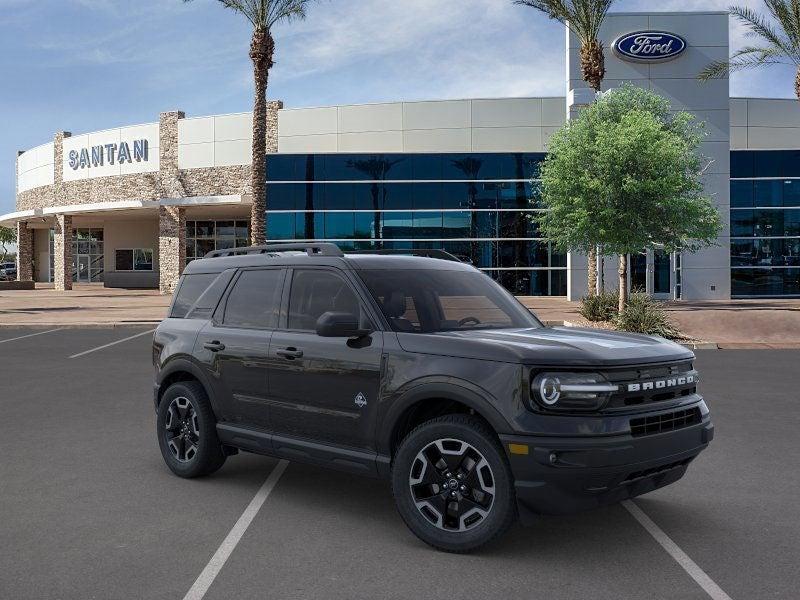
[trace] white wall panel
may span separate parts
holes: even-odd
[[[531,127],[527,128],[473,128],[473,151],[482,152],[539,152],[543,151],[542,136],[542,129],[538,127]]]
[[[253,126],[251,113],[239,113],[235,114],[223,115],[214,117],[214,141],[218,142],[238,140],[245,140],[252,143],[252,128]]]
[[[796,128],[774,127],[770,128],[764,127],[748,127],[748,147],[752,149],[795,149],[800,148],[800,128]]]
[[[252,143],[248,140],[233,140],[229,141],[220,141],[214,143],[214,166],[227,166],[251,164],[252,160]]]
[[[338,130],[338,107],[329,107],[325,108],[291,109],[279,110],[278,131],[279,136],[317,135],[322,134],[335,134]]]
[[[214,141],[214,116],[183,119],[178,120],[178,145],[202,143],[210,143]]]
[[[747,124],[751,127],[800,127],[800,103],[795,99],[791,100],[779,99],[748,99],[748,119]]]
[[[469,152],[472,147],[472,131],[468,129],[431,129],[429,130],[412,130],[403,132],[403,143],[405,152]]]
[[[338,111],[338,133],[344,133],[399,131],[403,129],[403,114],[402,103],[388,103],[384,104],[373,104],[341,106]]]
[[[471,105],[469,100],[455,100],[453,101],[436,101],[403,103],[403,109],[404,113],[403,118],[404,129],[410,130],[419,129],[466,128],[471,127]]]
[[[744,149],[748,148],[748,127],[731,127],[730,138],[730,145],[732,150]]]
[[[214,142],[206,142],[208,143],[179,144],[178,149],[178,163],[179,169],[205,168],[214,166]]]
[[[542,98],[542,125],[546,127],[560,127],[566,122],[566,101],[565,97],[557,97],[553,98]]]
[[[54,183],[54,144],[51,142],[32,148],[17,157],[17,187],[19,192],[26,191],[40,186],[51,185]]]
[[[338,144],[339,152],[403,152],[403,135],[401,131],[372,131],[374,132],[350,133],[343,133],[338,135]]]
[[[727,14],[722,12],[715,12],[701,13],[693,12],[689,13],[658,14],[654,13],[649,15],[649,21],[648,28],[654,30],[663,30],[681,35],[687,42],[688,46],[722,46],[727,47],[729,43],[729,27]]]
[[[338,148],[338,137],[336,133],[328,134],[297,136],[291,136],[279,137],[278,144],[278,151],[281,153],[324,153],[337,152]]]
[[[737,127],[742,126],[746,127],[748,124],[748,99],[742,98],[730,98],[730,124]]]
[[[472,100],[472,127],[537,127],[542,125],[542,100],[538,98],[511,98],[503,99]]]

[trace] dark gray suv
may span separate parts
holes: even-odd
[[[507,291],[476,269],[442,252],[415,252],[429,256],[343,253],[333,244],[302,245],[290,244],[217,251],[186,266],[168,318],[156,330],[153,350],[158,441],[168,468],[181,477],[208,475],[221,467],[228,455],[249,451],[389,479],[400,516],[418,537],[439,549],[457,552],[473,550],[504,532],[519,515],[525,523],[538,514],[566,513],[632,498],[678,480],[714,436],[709,412],[698,392],[692,352],[661,338],[586,329],[546,327]]]

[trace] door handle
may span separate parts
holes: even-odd
[[[276,354],[289,360],[292,360],[296,358],[301,358],[304,352],[293,347],[288,347],[288,348],[277,350]]]
[[[219,341],[215,340],[216,341],[206,342],[203,344],[204,348],[205,348],[213,352],[217,352],[225,349],[225,345]]]

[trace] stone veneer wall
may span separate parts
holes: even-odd
[[[54,245],[54,272],[53,276],[55,289],[59,291],[72,290],[72,262],[73,238],[72,217],[69,215],[57,215],[55,220]]]
[[[17,279],[20,281],[29,281],[33,280],[33,260],[32,262],[34,244],[33,235],[33,230],[27,226],[26,222],[17,222]]]

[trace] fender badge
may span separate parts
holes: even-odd
[[[362,408],[367,405],[367,400],[363,393],[359,392],[356,396],[354,401],[356,405],[360,408]]]

